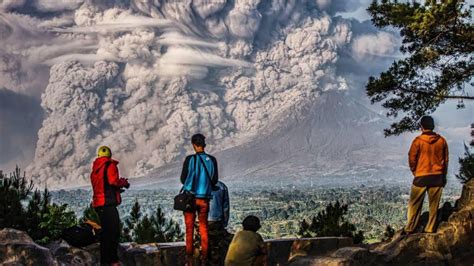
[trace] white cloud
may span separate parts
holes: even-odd
[[[34,5],[39,11],[46,12],[56,12],[60,11],[73,10],[77,8],[83,3],[86,1],[84,0],[36,0],[34,4]]]

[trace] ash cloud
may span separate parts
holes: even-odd
[[[8,35],[11,41],[0,41],[11,46],[4,53],[15,58],[6,63],[0,63],[0,81],[10,84],[7,89],[27,94],[34,90],[41,92],[41,105],[45,112],[45,118],[39,131],[34,160],[27,169],[30,173],[51,185],[78,184],[87,180],[90,164],[99,145],[110,145],[121,164],[122,174],[143,175],[159,167],[174,161],[185,153],[184,147],[192,134],[199,131],[207,135],[215,151],[247,142],[259,134],[282,114],[296,106],[307,104],[329,90],[348,90],[347,79],[338,73],[339,52],[350,49],[359,37],[353,34],[350,21],[336,16],[336,12],[350,12],[354,3],[343,4],[339,1],[261,1],[257,0],[215,1],[198,0],[181,2],[173,1],[121,1],[117,4],[107,1],[75,1],[71,0],[52,5],[50,1],[16,2],[3,2],[4,28],[0,27],[0,34]],[[37,86],[30,85],[27,80],[36,81],[31,66],[49,70],[49,81]],[[23,41],[23,54],[12,45],[19,40]],[[14,80],[18,75],[26,77]]]

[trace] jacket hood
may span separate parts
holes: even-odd
[[[419,136],[417,138],[430,144],[432,144],[438,141],[441,137],[440,135],[434,132],[430,131],[425,131],[427,132],[424,132]]]
[[[108,157],[99,157],[95,159],[93,163],[93,170],[96,171],[97,171],[102,168],[105,164],[105,163],[109,162],[117,165],[119,162]]]

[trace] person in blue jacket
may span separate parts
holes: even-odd
[[[186,230],[186,252],[188,264],[192,264],[193,250],[194,225],[197,213],[199,222],[199,231],[201,238],[201,264],[206,265],[208,258],[208,223],[209,203],[212,197],[213,186],[218,182],[218,171],[217,160],[212,156],[205,153],[205,136],[201,134],[192,135],[191,142],[196,154],[187,156],[184,162],[180,179],[183,186],[183,190],[195,194],[195,210],[191,211],[185,211],[184,214]]]
[[[218,181],[212,192],[212,199],[210,203],[210,209],[208,219],[209,223],[208,227],[209,241],[209,259],[210,265],[224,265],[225,255],[233,237],[226,229],[229,221],[230,207],[228,188],[222,181]]]
[[[229,195],[227,186],[221,181],[218,181],[214,188],[212,192],[212,199],[210,203],[210,208],[208,218],[209,223],[218,224],[224,228],[226,228],[228,225],[230,210]]]

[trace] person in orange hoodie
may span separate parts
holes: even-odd
[[[100,257],[101,265],[120,265],[117,252],[120,234],[120,218],[116,207],[121,203],[121,196],[122,188],[129,188],[128,180],[124,178],[119,178],[119,172],[117,166],[119,162],[111,158],[112,152],[108,146],[103,146],[98,149],[98,156],[93,163],[92,170],[90,177],[93,190],[93,197],[92,206],[98,214],[101,224],[102,230],[100,236]]]
[[[423,116],[420,121],[422,130],[422,134],[416,137],[413,141],[408,155],[409,159],[409,166],[414,178],[411,190],[410,199],[408,205],[408,221],[404,231],[408,234],[413,233],[416,229],[421,212],[424,198],[426,192],[428,193],[429,203],[429,219],[424,231],[427,233],[432,233],[436,231],[436,227],[437,213],[443,188],[445,185],[449,159],[448,146],[446,140],[441,136],[433,131],[435,126],[433,118],[429,116]]]

